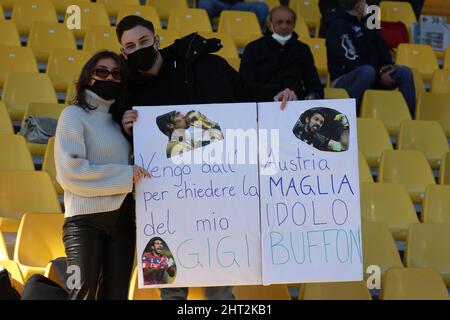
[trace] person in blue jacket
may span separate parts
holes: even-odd
[[[356,99],[358,113],[365,89],[386,89],[390,90],[398,88],[403,95],[412,115],[414,115],[416,100],[415,89],[412,71],[408,67],[394,65],[388,47],[377,29],[371,29],[367,22],[369,20],[365,17],[366,7],[366,0],[338,0],[338,7],[329,11],[326,28],[326,39],[328,67],[332,87],[346,89],[350,96]]]

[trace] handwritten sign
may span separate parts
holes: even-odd
[[[274,103],[258,104],[259,128],[263,130],[279,129],[280,145],[274,145],[272,141],[259,140],[268,147],[260,148],[260,171],[263,284],[280,283],[350,281],[362,280],[362,256],[357,139],[357,132],[354,100],[291,101],[282,113],[274,107]]]
[[[136,186],[137,236],[139,287],[163,287],[210,286],[339,281],[357,281],[363,279],[356,116],[354,99],[290,102],[284,111],[280,111],[279,103],[194,105],[149,107],[136,107],[140,115],[134,129],[135,164],[147,168],[153,179],[145,179]]]
[[[134,147],[135,163],[147,169],[152,174],[152,179],[145,179],[136,186],[137,240],[139,287],[166,287],[211,286],[261,283],[261,251],[257,156],[256,103],[248,104],[163,106],[159,107],[136,107],[139,117],[134,128]],[[247,154],[246,160],[239,158]]]

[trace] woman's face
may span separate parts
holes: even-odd
[[[122,79],[121,78],[121,73],[118,65],[114,59],[110,58],[103,58],[98,61],[95,67],[91,76],[90,85],[91,85],[97,80],[103,81],[107,80],[109,81],[113,81],[117,83],[121,83]]]

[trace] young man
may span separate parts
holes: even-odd
[[[338,0],[339,7],[330,11],[327,18],[326,33],[326,39],[328,63],[328,69],[330,73],[331,86],[346,89],[350,96],[356,99],[358,111],[365,90],[370,88],[391,90],[398,87],[405,99],[412,115],[414,115],[416,101],[414,84],[412,71],[407,67],[394,65],[387,45],[376,29],[372,30],[367,27],[364,17],[366,4],[366,0]]]
[[[152,23],[138,16],[127,16],[120,21],[116,28],[118,39],[122,47],[122,54],[131,68],[131,76],[129,80],[130,106],[173,105],[211,103],[222,103],[268,101],[272,100],[283,101],[280,108],[284,109],[287,100],[297,100],[294,90],[286,89],[278,93],[275,89],[268,86],[256,86],[247,84],[234,69],[222,58],[211,53],[218,51],[221,47],[220,41],[216,39],[205,39],[196,34],[192,34],[178,40],[172,45],[160,51],[159,46],[159,38],[156,34]],[[209,287],[204,290],[208,299],[233,299],[232,287]],[[161,289],[162,299],[186,299],[188,294],[188,288]],[[126,133],[131,137],[133,125],[139,115],[133,110],[127,110],[122,117],[122,125]]]
[[[281,90],[287,87],[293,89],[299,99],[316,99],[323,98],[323,88],[314,64],[314,59],[308,46],[302,42],[298,40],[298,36],[294,31],[296,20],[296,15],[294,11],[286,6],[274,7],[270,14],[270,30],[267,31],[264,36],[248,44],[244,52],[241,62],[240,69],[240,73],[244,79],[250,82],[262,85],[271,85]]]
[[[155,33],[153,23],[137,16],[127,16],[120,21],[116,28],[116,32],[122,47],[122,54],[129,64],[131,71],[131,76],[129,81],[130,105],[163,105],[245,102],[266,101],[284,101],[297,100],[295,92],[287,88],[281,92],[270,86],[259,86],[247,83],[224,59],[211,53],[218,51],[222,47],[219,39],[205,39],[194,33],[183,38],[176,40],[174,44],[160,51],[159,46],[159,38]],[[137,118],[137,112],[128,109],[123,116],[122,124],[127,134],[131,136],[133,123]],[[280,109],[284,108],[285,104],[283,102]]]

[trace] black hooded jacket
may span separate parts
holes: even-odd
[[[323,97],[323,88],[314,64],[314,59],[310,49],[306,44],[298,40],[298,35],[294,32],[290,40],[287,41],[284,46],[277,42],[272,36],[272,32],[267,32],[264,36],[248,44],[244,52],[241,62],[240,69],[240,73],[245,80],[251,83],[262,85],[269,85],[274,87],[280,91],[286,88],[289,88],[295,91],[298,98],[302,99],[307,95],[314,93],[318,99]]]
[[[136,72],[130,76],[129,84],[130,106],[172,105],[183,104],[222,103],[267,101],[273,100],[273,96],[277,93],[273,87],[248,85],[235,70],[222,58],[211,53],[216,52],[222,47],[219,39],[204,39],[195,32],[183,38],[176,40],[174,44],[160,51],[163,58],[163,64],[157,76],[144,76]]]
[[[328,11],[326,30],[326,40],[328,64],[328,70],[332,81],[362,65],[372,65],[377,72],[383,66],[393,63],[389,50],[384,40],[376,29],[372,30],[367,28],[365,19],[358,20],[358,18],[350,14],[342,8],[339,7]]]

